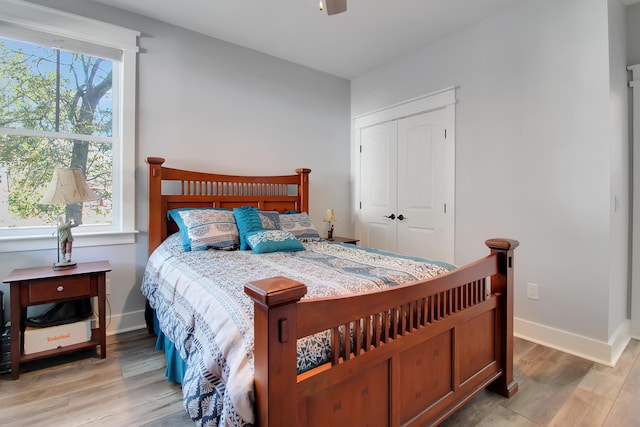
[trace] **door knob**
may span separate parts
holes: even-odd
[[[405,217],[401,214],[399,215],[398,215],[397,219],[401,221],[405,219]]]
[[[395,214],[392,213],[392,214],[388,216],[384,216],[387,218],[394,220],[396,218]]]

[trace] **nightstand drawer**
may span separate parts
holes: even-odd
[[[32,280],[29,282],[28,291],[29,304],[35,304],[47,302],[53,302],[57,300],[62,300],[86,296],[90,295],[90,276],[71,276],[73,277]]]

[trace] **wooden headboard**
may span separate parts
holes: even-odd
[[[272,176],[238,176],[196,172],[163,167],[165,158],[149,157],[145,160],[149,164],[148,225],[148,250],[150,255],[166,237],[177,230],[175,223],[167,219],[167,210],[189,207],[207,207],[230,208],[245,206],[253,206],[261,210],[282,212],[292,210],[308,213],[309,169],[301,168],[296,170],[296,175]]]

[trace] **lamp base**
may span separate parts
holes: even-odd
[[[73,261],[66,261],[64,262],[57,262],[52,265],[53,270],[65,270],[72,269],[77,267],[77,263]]]

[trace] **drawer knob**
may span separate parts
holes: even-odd
[[[65,288],[61,285],[60,284],[57,288],[58,293],[59,292],[62,292],[64,289]]]

